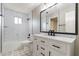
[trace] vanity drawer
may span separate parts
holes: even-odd
[[[39,45],[40,52],[41,51],[46,51],[47,47],[46,49],[46,46],[42,45]]]
[[[41,52],[40,51],[40,56],[46,56],[45,53]]]
[[[44,53],[46,57],[47,55],[48,57],[48,53],[49,51],[48,46],[44,45],[39,45],[39,47],[40,53]]]
[[[51,48],[61,52],[64,53],[66,53],[67,48],[66,50],[66,44],[62,42],[53,40],[54,41],[50,41],[49,44]]]
[[[48,39],[42,38],[41,37],[39,41],[40,45],[47,45],[48,41]]]
[[[48,54],[46,50],[42,50],[41,48],[40,52],[40,56],[48,56]]]

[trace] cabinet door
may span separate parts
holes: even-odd
[[[49,51],[49,56],[64,56],[64,54],[58,51],[51,49]]]
[[[39,46],[38,39],[36,38],[34,38],[33,43],[33,55],[35,56],[39,56]]]
[[[35,56],[39,56],[40,51],[39,53],[40,50],[39,47],[39,38],[37,37],[35,37],[33,41],[33,55]]]

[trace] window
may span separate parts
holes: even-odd
[[[14,19],[14,23],[17,24],[22,24],[22,18],[19,17],[15,17]]]
[[[22,19],[21,18],[18,19],[19,21],[18,20],[19,24],[22,24]]]
[[[18,24],[18,17],[15,17],[14,19],[14,23],[17,24]]]

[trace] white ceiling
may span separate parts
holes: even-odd
[[[10,9],[14,10],[15,11],[24,13],[28,13],[41,4],[39,3],[4,3],[4,7]]]

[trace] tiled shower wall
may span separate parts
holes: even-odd
[[[27,19],[27,15],[25,14],[19,13],[15,11],[13,11],[9,9],[4,9],[4,27],[5,25],[4,30],[4,35],[5,39],[4,37],[5,40],[3,41],[10,40],[8,41],[19,40],[25,40],[27,38],[28,32],[28,24],[29,26]],[[16,24],[14,23],[14,19],[16,17],[18,17],[22,18],[22,24]]]
[[[32,17],[31,11],[29,14],[26,14],[14,11],[10,9],[5,8],[3,9],[3,13],[4,19],[3,17],[4,22],[4,26],[5,26],[3,30],[3,35],[2,44],[2,48],[3,52],[2,50],[3,54],[4,54],[8,53],[15,49],[16,49],[19,44],[19,42],[27,39],[27,37],[31,30],[29,30],[30,28],[30,23],[29,23]],[[22,18],[22,24],[16,24],[14,23],[14,19],[15,17],[19,17]],[[30,20],[28,21],[27,19],[29,16]]]
[[[7,51],[7,49],[5,50],[5,48],[10,48],[11,49],[11,47],[14,48],[17,45],[17,43],[19,43],[19,41],[23,41],[23,40],[26,40],[29,33],[32,34],[32,32],[33,30],[32,29],[33,27],[32,27],[32,12],[30,12],[27,14],[26,13],[21,13],[10,9],[7,9],[7,8],[6,9],[4,5],[2,5],[3,8],[2,8],[2,14],[3,14],[3,17],[1,17],[3,21],[3,29],[2,29],[2,44],[1,44],[1,22],[0,22],[0,52],[1,52],[1,45],[2,45],[2,49],[4,53],[4,50]],[[19,17],[22,18],[22,24],[16,24],[14,23],[14,17]],[[0,14],[1,14],[1,3],[0,3]],[[27,18],[29,18],[29,21],[27,21]],[[1,21],[1,19],[0,20]],[[13,46],[13,47],[12,46]],[[4,50],[3,50],[4,49]]]

